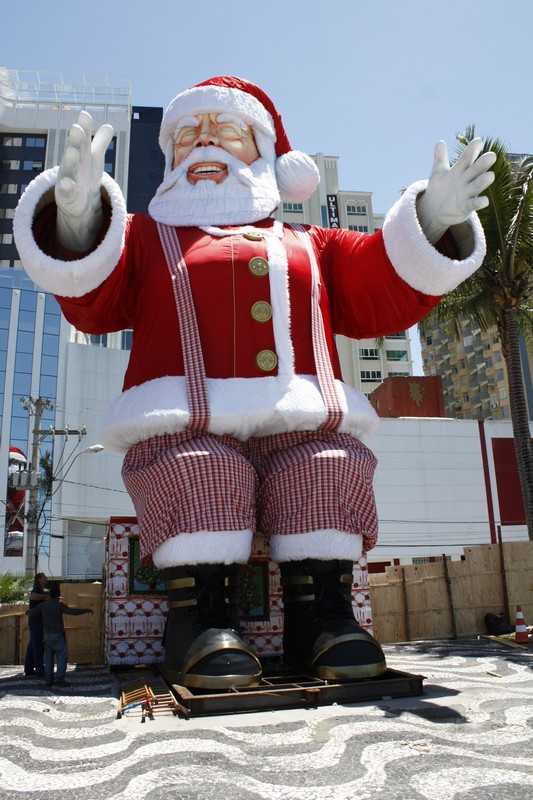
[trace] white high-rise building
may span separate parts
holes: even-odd
[[[63,318],[53,296],[39,290],[22,269],[13,239],[12,220],[19,197],[36,174],[57,164],[64,150],[68,131],[82,110],[88,110],[96,127],[106,122],[113,124],[115,135],[106,154],[105,168],[127,192],[132,108],[129,81],[123,77],[72,75],[14,70],[0,67],[0,501],[4,508],[9,501],[8,462],[10,446],[22,451],[30,462],[35,420],[22,405],[23,398],[46,399],[54,406],[44,409],[40,425],[40,455],[52,453],[55,479],[52,500],[39,511],[39,565],[50,574],[66,574],[75,549],[85,547],[84,557],[91,561],[92,536],[97,530],[99,564],[92,574],[100,575],[102,542],[109,510],[100,497],[84,498],[85,488],[60,506],[57,502],[70,484],[80,462],[76,455],[95,442],[98,424],[94,406],[81,398],[72,397],[67,390],[69,364],[69,342],[75,337],[71,327]],[[0,571],[24,572],[27,560],[22,533],[9,513],[0,515]],[[88,431],[86,437],[55,436],[52,430],[81,430],[85,426]],[[106,483],[105,457],[92,478],[85,482]],[[95,518],[103,524],[88,531],[85,520]],[[27,501],[19,510],[19,524],[29,510]],[[72,524],[76,531],[76,540],[64,538]],[[100,384],[101,374],[97,369],[92,378]]]

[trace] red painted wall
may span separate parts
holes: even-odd
[[[440,376],[421,377],[417,376],[407,377],[389,377],[371,393],[370,401],[380,417],[445,417],[445,410],[442,386],[442,380]]]
[[[519,478],[513,438],[493,438],[492,443],[493,454],[495,469],[497,490],[501,521],[501,525],[522,525],[526,523],[523,499]]]

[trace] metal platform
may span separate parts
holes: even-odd
[[[235,688],[219,693],[212,692],[201,694],[178,684],[169,684],[176,699],[179,715],[187,718],[228,714],[323,706],[335,704],[348,704],[408,696],[417,696],[423,694],[423,676],[389,669],[378,678],[355,682],[333,683],[307,676],[294,676],[282,674],[264,678],[259,686],[242,689]]]

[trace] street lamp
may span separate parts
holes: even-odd
[[[99,444],[95,444],[86,448],[74,455],[68,466],[63,474],[54,475],[53,480],[59,482],[57,488],[52,492],[51,496],[53,496],[58,490],[68,474],[76,460],[81,456],[87,454],[95,454],[100,452],[105,449],[103,445]]]

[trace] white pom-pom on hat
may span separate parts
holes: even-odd
[[[177,95],[168,106],[162,119],[159,142],[166,159],[165,175],[169,174],[172,168],[174,131],[180,118],[202,113],[233,112],[253,127],[257,146],[261,156],[270,159],[272,155],[272,142],[275,147],[275,166],[278,188],[282,199],[287,201],[302,202],[308,199],[317,187],[320,179],[318,168],[311,158],[303,152],[292,150],[290,143],[283,126],[281,116],[268,96],[256,85],[246,80],[230,76],[217,76],[199,84]]]

